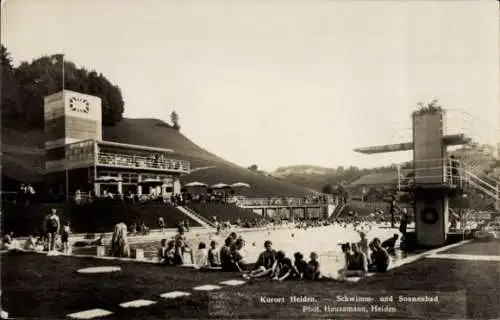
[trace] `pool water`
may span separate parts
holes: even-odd
[[[302,253],[307,262],[309,259],[309,254],[313,251],[318,252],[322,273],[326,276],[336,278],[338,272],[344,265],[344,261],[341,250],[340,243],[351,242],[358,242],[360,238],[357,230],[361,230],[365,232],[369,242],[375,237],[379,238],[383,241],[393,236],[399,230],[388,228],[387,225],[358,226],[356,230],[351,224],[346,227],[342,225],[332,225],[305,229],[290,228],[284,229],[273,229],[253,231],[243,231],[238,234],[242,236],[245,241],[245,246],[242,251],[245,262],[254,263],[258,256],[264,249],[263,245],[265,240],[271,240],[273,244],[274,249],[284,251],[288,257],[293,258],[293,254],[298,251]],[[189,233],[185,234],[192,249],[197,249],[199,242],[204,241],[208,247],[211,240],[215,240],[221,247],[227,234],[221,235],[216,235],[214,231],[209,233],[193,235]],[[143,249],[145,258],[155,260],[160,244],[158,240],[154,242],[138,243],[131,244],[131,249]],[[393,261],[406,257],[405,253],[397,252],[391,256]]]

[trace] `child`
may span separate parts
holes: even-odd
[[[210,246],[210,248],[208,252],[208,261],[210,265],[210,267],[215,268],[216,268],[220,267],[220,258],[217,249],[217,245],[216,241],[211,241]]]
[[[229,237],[225,239],[225,245],[220,249],[220,253],[219,253],[222,269],[225,271],[231,271],[232,267],[232,257],[231,248],[233,244],[233,238]]]
[[[44,251],[45,249],[45,242],[43,238],[44,237],[38,237],[36,241],[35,248],[36,251]]]
[[[239,271],[243,271],[244,269],[243,264],[242,266],[243,260],[242,250],[245,244],[244,240],[242,238],[238,238],[235,242],[233,246],[231,248],[231,253],[233,258],[233,262]]]
[[[61,240],[64,254],[65,253],[69,253],[69,245],[68,243],[70,231],[70,226],[69,222],[66,221],[64,224],[62,231]]]
[[[362,230],[359,234],[361,239],[360,240],[358,243],[358,248],[359,246],[360,251],[364,253],[368,260],[368,264],[370,262],[369,257],[369,248],[368,241],[366,237],[366,235]]]
[[[164,258],[164,263],[167,265],[174,265],[175,252],[175,241],[172,240],[167,243],[167,247],[164,253],[163,260]]]
[[[161,244],[160,248],[158,250],[158,254],[157,252],[158,259],[160,264],[164,264],[165,263],[165,259],[167,248],[167,240],[165,239],[161,239],[160,245]]]
[[[303,259],[303,255],[299,252],[295,252],[294,257],[295,261],[294,261],[292,277],[298,280],[302,280],[307,271],[308,266],[307,262]]]
[[[348,254],[346,254],[346,268],[343,273],[342,278],[349,277],[362,277],[367,273],[368,269],[368,265],[366,257],[364,253],[359,250],[357,243],[352,243],[350,250]]]
[[[36,240],[34,236],[32,235],[30,235],[26,241],[24,245],[23,249],[27,251],[35,251],[36,249]]]
[[[321,278],[320,267],[320,265],[318,259],[318,254],[315,252],[311,252],[310,257],[311,260],[308,263],[307,278],[310,280],[317,280]]]
[[[278,251],[276,255],[277,257],[277,265],[275,270],[274,271],[274,276],[271,278],[276,281],[282,281],[288,279],[291,275],[293,270],[291,261],[288,257],[287,259],[285,253],[282,251]]]
[[[273,274],[277,265],[276,260],[276,251],[272,247],[272,243],[270,240],[266,240],[264,243],[265,250],[260,254],[256,262],[252,271],[248,274],[244,274],[243,277],[247,279],[254,278],[269,277]]]
[[[206,248],[206,244],[204,242],[200,242],[198,248],[198,250],[195,255],[194,259],[194,263],[196,268],[207,268],[209,267],[208,256],[208,252]]]
[[[184,235],[184,230],[182,229],[175,238],[176,256],[176,264],[187,264],[187,261],[185,261],[185,253],[191,259],[190,263],[194,263],[194,258],[192,250],[190,249],[185,236]]]

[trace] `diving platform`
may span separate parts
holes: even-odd
[[[429,105],[418,110],[412,114],[412,141],[400,143],[358,148],[354,149],[355,152],[366,154],[374,154],[403,151],[413,151],[413,164],[411,168],[407,169],[398,168],[398,189],[413,192],[415,228],[418,245],[425,247],[443,246],[447,242],[449,211],[449,199],[456,191],[460,191],[461,179],[457,161],[448,156],[448,147],[469,144],[473,141],[463,133],[453,134],[445,134],[445,111],[435,106],[434,102]]]
[[[406,151],[414,150],[414,142],[403,142],[405,143],[390,144],[375,146],[355,148],[354,151],[359,153],[366,154],[376,154],[393,152]],[[473,140],[464,134],[453,134],[451,135],[446,135],[442,137],[443,144],[449,146],[463,145],[469,143]]]

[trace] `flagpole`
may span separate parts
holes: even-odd
[[[69,202],[69,179],[68,164],[68,160],[66,152],[65,153],[65,184],[66,202]],[[62,90],[63,100],[65,95],[65,93],[64,95],[65,85],[65,73],[64,58],[64,54],[61,54],[61,61],[62,65],[61,72],[62,86]]]
[[[64,54],[61,55],[62,63],[62,91],[66,90],[65,89],[65,73],[64,58]]]

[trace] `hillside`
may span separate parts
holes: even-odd
[[[293,175],[299,175],[303,174],[310,175],[324,175],[330,173],[334,173],[335,169],[316,166],[306,165],[297,165],[295,166],[287,166],[278,168],[275,172],[272,173],[273,176],[278,177]]]
[[[297,166],[280,167],[271,175],[277,177],[281,180],[306,188],[320,191],[328,184],[332,186],[341,185],[347,185],[355,181],[368,174],[382,174],[396,171],[393,168],[387,167],[368,169],[361,169],[356,167],[342,168],[344,167],[329,168],[307,165],[301,165]]]
[[[252,188],[241,191],[247,195],[256,197],[271,196],[302,196],[311,192],[305,189],[277,179],[259,174],[231,163],[198,146],[182,134],[163,121],[156,119],[124,119],[114,127],[104,127],[103,132],[103,140],[164,148],[169,148],[174,150],[173,158],[181,159],[190,161],[193,171],[190,175],[186,175],[181,178],[182,182],[199,181],[211,184],[222,182],[228,183],[245,182],[250,184]],[[41,174],[43,166],[43,153],[44,135],[43,130],[22,130],[22,125],[17,126],[9,125],[9,127],[2,126],[2,172],[5,178],[21,181],[40,182],[43,178]]]

